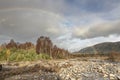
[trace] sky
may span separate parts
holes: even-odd
[[[14,39],[15,41],[22,42],[30,41],[34,43],[36,43],[37,38],[41,36],[47,36],[51,38],[52,42],[58,46],[59,47],[67,49],[72,52],[77,51],[88,46],[89,46],[103,42],[113,42],[120,41],[120,0],[0,0],[0,44],[7,42],[11,39]]]

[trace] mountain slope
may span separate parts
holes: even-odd
[[[120,52],[120,42],[106,42],[98,44],[92,46],[81,49],[78,53],[91,54],[97,53],[104,54],[110,53],[113,52]]]

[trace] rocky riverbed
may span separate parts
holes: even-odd
[[[65,60],[53,60],[43,61],[29,62],[23,62],[1,63],[3,66],[2,72],[1,70],[0,72],[0,80],[120,80],[120,62],[112,62],[103,60],[91,59],[86,60],[74,59],[69,59]]]

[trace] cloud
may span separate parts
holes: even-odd
[[[34,42],[40,35],[48,36],[52,39],[54,43],[63,48],[64,48],[68,49],[72,51],[79,50],[79,49],[99,42],[109,41],[109,40],[106,39],[110,39],[110,41],[120,40],[120,38],[115,36],[120,34],[120,27],[119,29],[120,21],[120,0],[0,0],[0,41],[2,42],[6,41],[11,38],[15,39],[17,41],[30,41]],[[112,34],[112,38],[110,37]]]
[[[16,39],[21,39],[26,40],[27,38],[27,40],[35,37],[35,38],[40,36],[41,35],[50,36],[52,38],[65,34],[68,30],[67,31],[67,27],[63,26],[65,27],[61,26],[64,24],[61,24],[65,21],[64,17],[63,17],[58,14],[57,14],[50,12],[44,11],[39,9],[25,8],[27,9],[20,8],[16,8],[14,9],[9,9],[0,11],[0,20],[1,18],[0,23],[0,34],[2,35],[6,35],[12,37]]]
[[[81,39],[87,39],[103,37],[108,37],[110,35],[117,34],[115,35],[120,35],[120,27],[119,29],[120,21],[120,10],[119,12],[120,6],[117,4],[120,4],[118,1],[118,3],[114,3],[108,2],[110,4],[114,5],[113,9],[112,7],[111,10],[106,12],[107,11],[103,11],[102,13],[102,11],[98,13],[94,13],[93,11],[93,13],[89,12],[87,13],[83,16],[78,17],[76,21],[76,18],[73,17],[73,21],[75,21],[76,26],[75,24],[73,28],[72,29],[73,37],[77,37]]]
[[[58,13],[62,15],[69,16],[74,16],[84,14],[89,12],[90,13],[102,12],[106,12],[110,11],[115,8],[120,4],[120,1],[118,0],[73,0],[75,1],[71,0],[9,0],[11,1],[6,0],[2,1],[2,0],[0,2],[0,9],[9,8],[16,8],[14,7],[19,8],[19,7],[24,8],[33,8],[40,9],[52,12],[54,13]]]
[[[7,36],[3,35],[5,36],[1,35],[0,36],[0,44],[2,44],[9,41],[11,38],[12,37]]]
[[[66,8],[65,0],[9,0],[11,1],[6,0],[2,1],[2,0],[0,2],[0,9],[3,9],[8,8],[6,9],[11,8],[31,8],[40,9],[45,11],[52,12],[57,14],[60,13],[58,14],[63,14]]]
[[[75,27],[73,31],[73,35],[80,38],[89,38],[102,37],[102,36],[106,37],[110,35],[115,34],[120,35],[120,29],[119,24],[120,26],[120,21],[119,20],[117,21],[111,21],[97,24],[89,25],[91,26],[87,26],[80,28],[82,27]]]
[[[71,34],[70,34],[65,35],[64,37],[60,37],[56,39],[58,40],[54,41],[55,45],[56,43],[59,47],[67,49],[72,52],[74,52],[78,51],[83,48],[90,46],[92,46],[99,43],[106,42],[113,42],[120,41],[120,36],[116,35],[111,35],[107,37],[100,37],[92,38],[88,39],[90,38],[86,39],[74,38],[73,39]]]

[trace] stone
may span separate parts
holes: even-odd
[[[71,78],[70,80],[77,80],[75,78]]]
[[[108,75],[106,74],[104,74],[104,78],[108,77]]]
[[[110,76],[110,80],[115,80],[115,75],[113,74],[108,75]]]
[[[43,70],[38,68],[37,72],[33,73],[34,72],[30,73],[26,73],[27,75],[29,74],[29,76],[28,77],[21,75],[20,76],[22,77],[18,80],[21,80],[21,78],[26,79],[27,78],[31,78],[28,80],[32,79],[30,80],[120,80],[120,76],[118,71],[120,70],[120,63],[116,63],[104,62],[105,63],[101,62],[96,62],[98,61],[94,62],[86,61],[87,62],[83,61],[78,61],[74,59],[75,60],[71,59],[73,60],[69,59],[71,60],[63,60],[53,61],[53,60],[49,62],[50,61],[41,61],[36,63],[35,62],[33,66],[32,64],[34,63],[31,64],[31,66],[26,66],[28,67],[24,69],[30,68],[33,67],[37,68],[34,65],[39,65],[44,66],[48,68],[51,67],[55,68],[59,68],[60,69],[56,71],[58,72],[51,72],[47,71],[47,72]],[[64,67],[69,64],[73,65],[72,66]],[[11,78],[9,79],[7,80],[16,80]],[[117,65],[115,67],[114,64]],[[2,65],[4,65],[3,62]],[[2,79],[0,79],[0,80],[4,80]]]
[[[117,80],[120,80],[120,76],[117,76]]]

